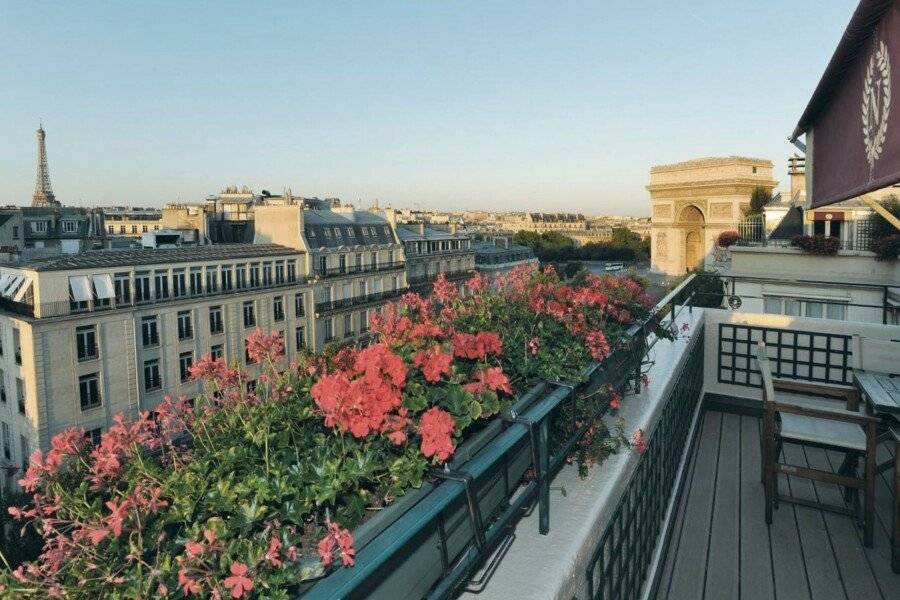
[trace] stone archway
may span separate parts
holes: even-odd
[[[681,210],[678,216],[678,221],[681,228],[684,232],[684,244],[685,270],[695,270],[701,267],[704,259],[703,235],[703,231],[705,224],[705,218],[701,210],[697,207],[693,205],[688,205]]]

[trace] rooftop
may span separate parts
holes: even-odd
[[[15,268],[24,268],[39,271],[52,271],[144,265],[171,263],[179,263],[275,256],[285,256],[303,254],[299,250],[275,244],[222,244],[160,249],[154,248],[89,251],[71,255],[63,255],[30,260],[8,266]]]

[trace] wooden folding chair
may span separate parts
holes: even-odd
[[[763,383],[763,467],[766,508],[765,513],[766,524],[772,524],[772,510],[782,501],[858,517],[858,510],[782,494],[778,491],[778,476],[782,474],[835,484],[864,493],[863,513],[864,543],[869,548],[873,543],[875,467],[878,419],[836,405],[830,407],[819,398],[804,398],[776,396],[776,387],[799,393],[816,394],[822,386],[812,385],[806,386],[801,382],[791,381],[786,387],[773,380],[765,344],[759,341],[756,352]],[[842,452],[849,458],[837,474],[778,462],[784,442]],[[864,457],[864,474],[862,478],[856,477],[856,457]]]

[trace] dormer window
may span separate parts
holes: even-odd
[[[47,221],[31,221],[31,227],[32,231],[38,233],[45,233],[47,230]]]
[[[77,225],[77,221],[71,220],[62,220],[62,231],[65,233],[76,233],[78,228]]]

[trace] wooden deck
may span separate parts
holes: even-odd
[[[888,533],[892,525],[890,471],[879,475],[876,492],[875,548],[867,549],[862,545],[862,532],[850,517],[782,503],[770,528],[765,525],[763,489],[760,479],[760,419],[721,412],[705,412],[677,512],[656,598],[660,600],[769,600],[849,600],[876,599],[895,600],[900,598],[900,576],[891,572]],[[785,478],[781,488],[795,495],[827,502],[841,502],[838,486],[794,478]],[[787,458],[793,465],[837,469],[842,455],[788,444],[784,447]],[[879,447],[880,459],[888,457],[887,446]]]

